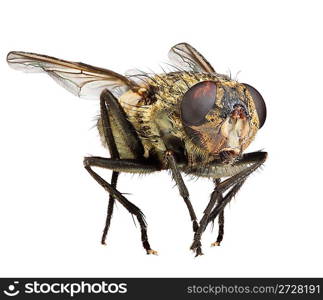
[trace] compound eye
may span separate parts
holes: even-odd
[[[201,125],[204,121],[206,115],[213,107],[215,103],[216,97],[216,83],[212,81],[204,81],[196,84],[189,89],[184,95],[181,104],[181,117],[184,124],[189,126],[196,125]]]
[[[252,98],[255,105],[255,106],[259,120],[259,128],[260,128],[264,125],[266,118],[267,113],[265,101],[264,100],[260,93],[253,87],[247,84],[243,83],[243,84],[248,90]]]

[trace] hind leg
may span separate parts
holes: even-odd
[[[108,90],[104,90],[100,97],[100,113],[101,117],[104,136],[108,146],[111,158],[115,159],[119,159],[120,157],[115,141],[115,139],[112,132],[110,118],[112,117],[118,124],[123,134],[127,135],[129,143],[129,147],[131,148],[133,153],[135,152],[135,157],[142,156],[143,152],[142,146],[140,141],[135,131],[130,123],[126,118],[126,116],[123,110],[118,101]],[[114,207],[115,200],[112,194],[110,194],[105,224],[101,240],[101,244],[106,244],[106,239],[107,235],[110,225]],[[111,186],[116,189],[119,172],[113,171],[111,179]]]
[[[158,168],[152,165],[143,163],[143,162],[135,160],[115,160],[106,158],[96,157],[84,157],[84,167],[95,180],[116,200],[122,204],[131,214],[135,215],[137,219],[141,229],[141,238],[143,246],[147,253],[148,254],[157,254],[157,252],[151,249],[148,239],[147,230],[147,226],[144,215],[140,209],[135,205],[125,198],[117,189],[107,182],[91,168],[93,167],[99,167],[113,170],[117,172],[121,172],[123,171],[135,173],[146,173],[151,172],[158,171]]]

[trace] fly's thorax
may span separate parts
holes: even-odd
[[[178,105],[185,94],[188,90],[196,84],[203,81],[209,80],[213,80],[217,81],[218,77],[213,74],[204,73],[186,72],[173,72],[169,73],[154,76],[149,82],[149,86],[154,90],[154,94],[156,101],[158,100],[165,104],[174,105],[179,109]]]
[[[191,86],[210,77],[215,78],[213,75],[207,74],[195,74],[191,72],[171,72],[173,73],[162,74],[154,77],[150,83],[150,87],[154,90],[155,103],[152,104],[151,115],[152,123],[151,127],[154,128],[155,137],[159,136],[154,144],[154,151],[160,154],[160,158],[166,150],[171,150],[175,155],[178,162],[188,160],[187,155],[191,153],[188,149],[190,142],[184,130],[180,115],[180,101]]]
[[[174,143],[176,133],[172,129],[174,126],[170,117],[168,117],[173,111],[165,101],[160,101],[154,93],[150,98],[144,97],[149,93],[151,93],[153,86],[145,87],[147,92],[142,95],[135,92],[127,92],[120,97],[119,101],[129,120],[135,129],[144,148],[144,157],[149,158],[154,158],[163,161],[163,155],[170,145]]]

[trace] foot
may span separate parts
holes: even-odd
[[[190,248],[190,250],[191,250],[196,253],[195,257],[202,255],[203,255],[201,247],[201,242],[199,241],[194,241]]]
[[[195,251],[196,255],[194,256],[196,257],[204,255],[202,251],[201,247],[197,247]]]
[[[216,242],[211,243],[211,247],[213,247],[220,246],[220,242],[216,241]]]
[[[147,249],[147,254],[150,255],[150,254],[154,255],[158,255],[158,252],[154,250],[150,249],[148,251]]]

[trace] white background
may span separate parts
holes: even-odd
[[[1,46],[0,50],[1,94],[0,125],[1,138],[0,197],[0,276],[229,276],[323,276],[322,208],[322,122],[323,102],[322,95],[323,63],[322,30],[323,26],[321,1],[205,1],[33,1],[1,1],[0,10]],[[122,206],[118,205],[114,214],[106,248],[100,245],[101,232],[104,224],[108,199],[106,192],[87,174],[82,165],[83,156],[90,154],[108,156],[100,143],[93,119],[98,114],[98,102],[81,100],[56,85],[48,76],[41,74],[24,74],[10,69],[5,62],[7,52],[13,50],[29,51],[108,68],[121,73],[135,67],[160,71],[159,65],[167,60],[167,52],[172,45],[184,41],[189,42],[206,56],[218,72],[235,74],[241,70],[239,81],[248,83],[260,90],[267,103],[268,115],[267,122],[248,151],[263,149],[270,155],[263,169],[251,177],[236,198],[226,209],[225,237],[221,247],[210,248],[210,243],[215,240],[217,231],[206,230],[203,240],[205,255],[196,259],[189,250],[192,239],[191,222],[185,205],[167,172],[144,177],[121,175],[118,188],[143,210],[147,218],[150,241],[153,248],[159,251],[159,256],[147,256],[141,246],[139,229]],[[187,181],[193,204],[200,217],[207,203],[212,187],[210,180]],[[110,179],[110,171],[103,171],[104,176]]]

